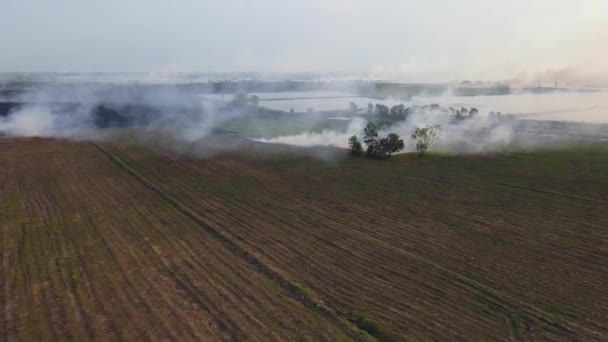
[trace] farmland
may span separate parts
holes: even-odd
[[[340,329],[340,323],[297,300],[292,289],[282,286],[204,231],[190,219],[117,167],[95,148],[87,144],[35,140],[3,141],[1,162],[2,272],[0,278],[2,282],[0,340],[18,340],[72,338],[81,340],[108,337],[130,340],[145,338],[188,339],[289,339],[299,335],[302,330],[310,332],[309,339],[334,339],[349,336],[347,329]]]
[[[508,152],[491,155],[434,155],[421,159],[407,153],[383,162],[351,157],[329,162],[298,153],[243,148],[202,158],[115,141],[92,143],[37,139],[0,139],[1,293],[0,340],[69,337],[76,339],[113,338],[262,340],[445,339],[480,340],[602,340],[608,338],[608,213],[608,148],[604,145],[574,146],[534,152]]]

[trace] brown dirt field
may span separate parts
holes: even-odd
[[[107,144],[106,150],[143,175],[143,179],[184,206],[206,224],[223,233],[291,280],[307,288],[329,307],[379,338],[495,340],[508,339],[607,339],[608,295],[605,285],[608,280],[608,216],[601,208],[608,207],[608,165],[604,162],[607,148],[566,151],[511,154],[492,157],[440,157],[421,160],[403,155],[388,162],[351,159],[332,165],[299,156],[279,155],[264,157],[231,154],[204,160],[169,157],[129,147]]]
[[[337,321],[306,304],[234,252],[118,167],[90,144],[62,142],[34,139],[9,141],[4,139],[0,151],[0,309],[0,340],[111,339],[133,340],[150,339],[187,340],[201,339],[222,340],[335,340],[361,337],[360,333],[346,322]]]
[[[55,338],[69,336],[78,339],[102,338],[147,339],[326,340],[376,338],[382,340],[608,340],[608,215],[603,208],[608,208],[608,147],[602,146],[490,156],[432,156],[423,160],[406,154],[383,162],[350,157],[332,164],[294,153],[244,153],[216,152],[209,159],[191,158],[120,143],[74,143],[33,139],[2,142],[0,153],[0,200],[3,306],[0,339]]]

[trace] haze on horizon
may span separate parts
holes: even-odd
[[[4,34],[0,36],[0,72],[26,72],[39,71],[62,72],[185,72],[189,71],[216,72],[343,72],[382,78],[433,81],[464,79],[490,80],[520,78],[545,80],[568,79],[583,84],[608,84],[608,0],[520,0],[504,1],[470,0],[381,0],[268,0],[258,1],[236,0],[182,0],[178,1],[148,0],[108,0],[94,3],[76,0],[4,0],[0,6],[0,28]]]

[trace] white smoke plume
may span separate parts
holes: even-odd
[[[302,146],[306,147],[323,146],[346,147],[348,139],[351,136],[356,132],[361,132],[365,126],[366,121],[360,118],[353,118],[345,132],[339,132],[332,130],[323,130],[321,133],[305,132],[295,135],[282,136],[274,138],[265,138],[253,139],[260,142]]]
[[[489,116],[487,112],[475,116],[457,120],[453,116],[440,111],[421,110],[414,112],[404,121],[400,121],[387,128],[383,128],[378,132],[381,137],[391,133],[398,133],[404,141],[405,147],[404,152],[412,152],[416,150],[416,141],[411,136],[416,127],[440,125],[441,129],[438,141],[429,150],[455,153],[478,153],[502,151],[510,147],[523,148],[543,148],[568,141],[573,142],[603,142],[608,141],[608,124],[581,123],[552,121],[522,120],[513,115]],[[269,139],[256,139],[261,142],[304,146],[332,146],[340,148],[348,148],[348,138],[355,135],[361,138],[366,121],[361,119],[354,119],[345,131],[332,131],[326,130],[319,133],[308,132],[296,135],[282,136]]]
[[[56,137],[78,139],[90,139],[96,136],[91,133],[102,127],[133,127],[143,132],[160,130],[171,133],[177,140],[192,142],[207,136],[219,123],[245,114],[238,107],[220,108],[218,104],[184,94],[175,85],[165,85],[161,87],[143,88],[137,85],[100,85],[80,84],[64,85],[37,86],[11,99],[15,106],[11,111],[0,117],[0,135],[20,137],[21,136]]]
[[[0,135],[55,137],[83,140],[98,138],[98,127],[129,127],[139,142],[157,146],[151,138],[162,132],[169,147],[177,149],[174,145],[194,144],[212,133],[224,122],[241,117],[254,132],[265,125],[278,126],[297,120],[302,133],[272,137],[256,137],[258,142],[308,147],[323,146],[346,148],[349,136],[361,136],[368,119],[357,115],[349,117],[350,123],[343,129],[325,129],[323,122],[341,115],[338,110],[328,114],[318,113],[306,113],[294,114],[274,112],[275,116],[260,121],[251,107],[230,106],[225,102],[204,99],[180,90],[179,85],[165,84],[149,87],[133,84],[120,84],[108,85],[89,83],[59,84],[33,86],[13,100],[23,104],[4,116],[0,116]],[[548,121],[519,120],[505,114],[500,118],[487,116],[489,112],[505,108],[522,117],[539,118],[556,114],[576,120],[581,111],[591,111],[607,123],[608,97],[605,93],[525,94],[490,96],[456,97],[449,93],[439,97],[417,97],[409,102],[417,109],[409,115],[405,121],[399,121],[379,133],[383,136],[393,132],[399,134],[405,142],[405,152],[414,151],[416,143],[410,137],[415,128],[430,125],[441,125],[440,139],[430,149],[452,152],[477,152],[500,151],[516,142],[538,147],[568,138],[576,140],[586,139],[604,140],[607,128],[601,125],[569,124],[563,127]],[[468,108],[477,107],[481,112],[473,118],[456,120],[442,109],[457,104]],[[423,107],[432,101],[441,105],[431,110]],[[367,113],[361,104],[359,114]],[[387,104],[401,101],[386,100]]]

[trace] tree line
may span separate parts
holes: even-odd
[[[480,112],[476,107],[468,108],[463,107],[459,108],[450,107],[446,108],[442,107],[438,104],[423,105],[421,106],[416,105],[407,107],[403,104],[395,105],[389,108],[388,106],[378,103],[377,104],[369,103],[367,106],[367,115],[389,120],[400,121],[406,120],[411,115],[415,113],[427,114],[428,113],[445,114],[450,116],[457,120],[461,120],[474,117]],[[349,105],[351,113],[356,114],[360,111],[357,105],[352,101]]]

